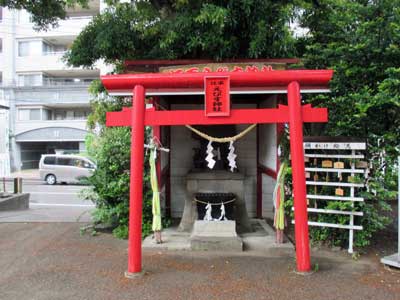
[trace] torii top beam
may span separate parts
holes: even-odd
[[[105,87],[111,95],[132,95],[133,90],[136,85],[140,85],[144,87],[147,95],[168,95],[191,94],[204,94],[204,76],[229,76],[231,89],[231,94],[247,93],[245,94],[264,93],[286,93],[287,89],[287,85],[291,82],[298,82],[301,87],[301,92],[329,92],[328,84],[333,75],[333,70],[272,70],[265,72],[207,72],[185,73],[150,73],[134,74],[106,75],[101,77],[103,83]]]

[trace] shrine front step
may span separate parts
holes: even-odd
[[[209,251],[227,251],[234,252],[243,251],[243,242],[241,238],[237,236],[236,231],[236,221],[207,221],[197,220],[194,224],[192,233],[190,239],[190,250]]]
[[[191,250],[198,251],[212,251],[235,252],[239,252],[243,251],[243,240],[239,237],[195,237],[190,239],[190,246]]]

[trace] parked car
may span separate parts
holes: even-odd
[[[89,177],[96,168],[95,163],[90,160],[90,159],[75,155],[68,155],[52,154],[50,155],[42,155],[40,160],[39,165],[40,178],[45,181],[50,185],[54,185],[58,182],[74,183],[79,182],[79,178]]]

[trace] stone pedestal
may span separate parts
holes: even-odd
[[[241,238],[237,236],[236,231],[236,221],[206,221],[198,220],[194,222],[193,229],[190,239],[190,248],[193,250],[218,251],[243,251],[243,243]]]
[[[194,201],[194,193],[232,193],[236,195],[235,210],[236,232],[251,232],[251,227],[246,208],[244,196],[244,174],[240,173],[234,173],[227,171],[203,171],[201,172],[189,172],[186,178],[187,192],[182,218],[178,230],[190,232],[192,230],[194,222],[198,219],[196,204]]]

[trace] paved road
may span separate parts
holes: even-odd
[[[273,253],[231,252],[220,252],[143,250],[143,267],[146,272],[144,276],[134,279],[126,279],[123,274],[127,266],[127,241],[114,238],[111,234],[100,234],[96,236],[79,234],[79,224],[68,223],[42,224],[2,224],[0,227],[0,300],[11,300],[70,300],[165,300],[298,300],[398,300],[400,293],[400,272],[386,270],[379,262],[379,256],[373,255],[371,260],[362,257],[358,260],[352,260],[348,253],[320,251],[312,253],[313,263],[318,266],[318,271],[310,276],[295,275],[293,256],[277,251]]]
[[[50,186],[37,179],[23,179],[23,193],[30,193],[30,209],[25,211],[0,212],[0,222],[74,222],[78,221],[82,222],[86,222],[90,221],[90,212],[94,207],[93,203],[82,199],[79,195],[81,191],[88,187],[79,185],[58,185]],[[6,191],[13,191],[12,183],[6,183]]]

